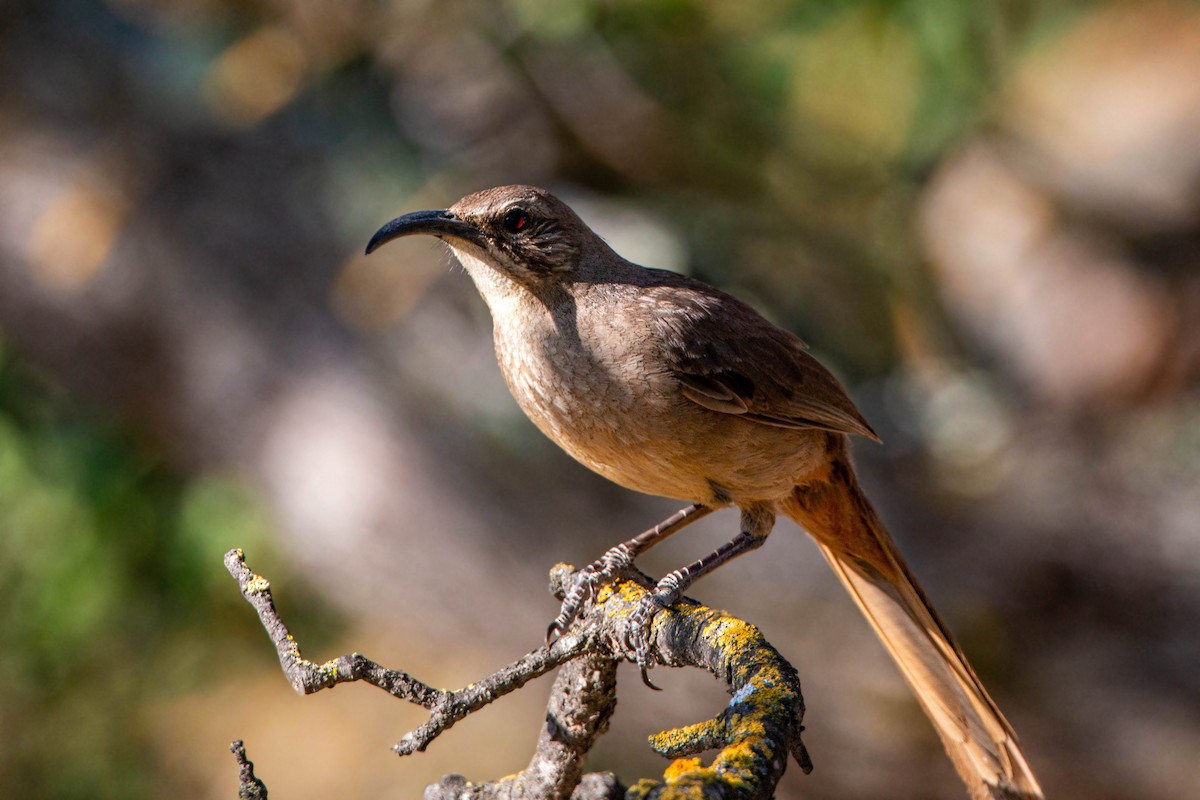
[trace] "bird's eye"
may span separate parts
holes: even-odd
[[[520,208],[513,208],[508,211],[503,219],[502,224],[503,228],[510,233],[518,233],[526,229],[529,223],[529,217],[526,211]]]

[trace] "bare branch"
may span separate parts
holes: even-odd
[[[589,640],[575,634],[563,637],[550,648],[539,648],[496,672],[458,691],[438,690],[401,671],[388,669],[358,653],[343,655],[319,664],[303,658],[299,645],[278,615],[267,579],[252,572],[246,564],[243,551],[234,548],[225,555],[225,566],[238,582],[243,595],[257,611],[260,619],[276,647],[283,670],[294,689],[301,694],[310,694],[344,683],[362,681],[429,710],[431,715],[426,722],[403,737],[393,748],[400,756],[423,751],[436,737],[466,716],[584,652]]]
[[[770,797],[791,753],[806,773],[813,768],[800,738],[804,708],[797,673],[751,624],[685,599],[654,617],[649,639],[654,659],[664,665],[702,667],[727,684],[733,699],[714,718],[650,737],[651,748],[676,760],[659,781],[642,780],[626,792],[611,774],[581,775],[583,763],[596,738],[604,733],[616,701],[615,672],[618,660],[635,661],[628,622],[653,581],[634,570],[600,591],[567,633],[551,646],[540,648],[458,692],[435,689],[403,672],[387,669],[355,652],[318,665],[301,657],[300,648],[276,612],[267,580],[250,572],[239,549],[226,554],[226,565],[257,612],[277,649],[284,672],[298,692],[310,693],[345,682],[363,681],[430,710],[429,720],[403,737],[393,748],[401,756],[422,750],[457,721],[550,670],[565,664],[555,683],[546,718],[531,764],[516,776],[478,785],[452,774],[427,790],[430,800],[534,799],[667,798],[702,791],[706,797],[764,800]],[[551,571],[551,589],[560,597],[572,574],[571,566],[559,564]],[[690,756],[719,747],[720,751],[708,767]]]
[[[579,655],[585,651],[587,643],[583,637],[574,636],[561,639],[549,648],[539,648],[496,672],[462,689],[452,692],[441,692],[438,701],[430,708],[431,714],[426,722],[403,737],[392,749],[399,755],[406,755],[424,750],[439,735],[461,719]]]
[[[444,701],[446,693],[435,689],[402,672],[386,669],[357,653],[346,655],[318,664],[303,658],[298,644],[278,615],[267,579],[252,572],[245,563],[244,553],[240,548],[229,551],[224,558],[225,567],[238,582],[242,595],[255,608],[264,627],[276,647],[283,670],[292,686],[298,693],[306,695],[343,683],[361,681],[376,686],[392,695],[429,709]]]
[[[426,789],[425,800],[535,800],[573,797],[579,799],[623,798],[625,790],[611,773],[592,774],[581,784],[583,764],[596,738],[605,732],[616,703],[616,663],[611,657],[597,654],[586,654],[564,665],[557,676],[534,756],[527,767],[515,775],[484,784],[472,784],[460,775],[450,775]]]

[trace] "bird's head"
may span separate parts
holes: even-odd
[[[543,189],[530,186],[516,185],[484,190],[464,197],[448,209],[410,212],[391,221],[378,230],[365,249],[368,254],[387,242],[402,236],[425,234],[437,237],[451,246],[482,290],[497,277],[479,271],[493,271],[523,286],[534,288],[558,281],[576,268],[589,241],[601,241],[567,205]]]

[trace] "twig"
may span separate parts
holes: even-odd
[[[230,748],[239,767],[239,790],[238,794],[239,800],[268,800],[267,788],[263,782],[255,776],[253,763],[247,757],[242,740],[237,740],[231,743]]]
[[[226,567],[239,584],[242,594],[255,609],[275,646],[285,675],[297,693],[310,694],[344,683],[364,682],[429,710],[431,715],[426,722],[403,737],[392,748],[398,755],[406,755],[424,750],[440,734],[468,715],[546,673],[583,652],[588,642],[576,635],[563,637],[550,648],[540,648],[479,681],[457,691],[436,689],[404,672],[388,669],[356,652],[318,664],[302,657],[299,645],[277,613],[268,580],[252,572],[246,564],[243,551],[235,548],[225,555]]]

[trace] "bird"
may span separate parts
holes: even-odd
[[[741,511],[738,535],[715,551],[663,577],[637,609],[633,625],[637,659],[645,672],[652,658],[644,633],[656,612],[678,600],[691,583],[738,556],[762,546],[780,514],[793,520],[810,535],[887,650],[933,725],[973,800],[1044,797],[1012,728],[982,684],[859,485],[850,456],[849,437],[879,439],[840,384],[797,336],[771,323],[745,302],[687,275],[633,264],[620,256],[565,203],[538,186],[511,185],[470,193],[446,209],[411,211],[383,225],[367,243],[367,254],[400,237],[429,234],[449,246],[491,311],[497,363],[514,400],[537,428],[583,465],[631,491],[681,500],[689,504],[670,518],[610,550],[578,574],[547,636],[559,634],[578,616],[580,605],[648,548],[715,509],[734,506]]]

